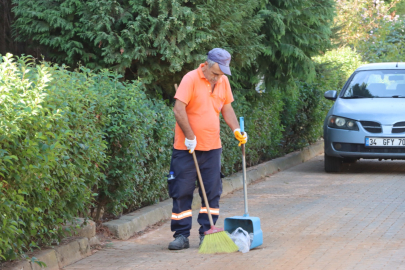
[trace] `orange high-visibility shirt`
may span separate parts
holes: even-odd
[[[214,91],[211,92],[211,86],[209,82],[204,76],[202,71],[203,63],[196,69],[186,74],[183,78],[174,97],[174,98],[187,104],[186,109],[189,123],[197,139],[197,145],[195,150],[207,151],[221,148],[220,131],[220,120],[219,115],[223,106],[234,101],[228,78],[224,75],[221,76],[215,86]],[[185,135],[176,121],[174,148],[178,150],[187,150],[185,144]]]

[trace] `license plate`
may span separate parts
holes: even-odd
[[[370,137],[366,138],[365,146],[372,147],[382,147],[386,146],[395,147],[405,147],[405,138],[383,138]]]

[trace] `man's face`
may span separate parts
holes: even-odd
[[[224,74],[219,67],[220,66],[216,63],[211,67],[212,68],[208,67],[208,62],[205,62],[205,69],[203,69],[203,72],[205,77],[212,85],[216,84],[221,76],[224,75]]]

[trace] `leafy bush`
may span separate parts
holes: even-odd
[[[120,75],[103,70],[96,74],[83,67],[79,71],[71,72],[64,67],[54,66],[44,63],[37,65],[31,59],[26,57],[14,59],[9,54],[0,61],[0,238],[0,255],[2,260],[15,258],[18,254],[40,245],[48,245],[62,236],[62,225],[77,215],[87,216],[89,207],[97,205],[98,219],[102,208],[117,214],[155,202],[167,197],[165,175],[169,167],[173,138],[174,118],[170,108],[161,101],[147,99],[140,82],[120,83]]]
[[[232,105],[238,118],[243,115],[245,122],[245,129],[249,136],[248,143],[246,147],[246,161],[248,166],[252,166],[280,155],[280,143],[282,128],[280,124],[280,114],[281,106],[279,93],[265,94],[254,93],[249,95],[249,101],[247,101],[245,96],[240,91],[234,91],[234,96],[235,100]],[[227,125],[223,119],[221,119],[221,138],[223,150],[222,157],[222,171],[226,176],[241,169],[241,151],[235,138],[233,132]]]
[[[328,90],[335,90],[339,91],[344,85],[354,70],[366,63],[361,60],[361,55],[349,47],[340,47],[313,58],[315,64],[316,76],[314,82],[306,82],[297,80],[293,83],[289,82],[283,87],[289,91],[283,91],[273,102],[272,110],[278,111],[277,118],[282,127],[282,131],[278,138],[280,138],[279,143],[278,153],[287,153],[304,147],[314,142],[322,136],[322,127],[324,118],[333,103],[323,98],[324,92]],[[280,107],[273,107],[276,103]]]
[[[91,187],[103,177],[98,167],[104,165],[106,158],[104,151],[106,147],[101,129],[104,122],[103,117],[98,117],[104,109],[102,99],[88,86],[85,75],[66,71],[63,67],[52,67],[44,63],[40,65],[33,64],[31,59],[25,57],[14,59],[10,54],[0,59],[0,235],[0,260],[13,259],[16,255],[39,245],[46,245],[61,235],[62,224],[76,216],[81,212],[86,212],[92,198]]]
[[[98,210],[95,218],[99,220],[102,208],[106,208],[108,212],[117,215],[155,202],[167,197],[165,176],[169,168],[174,133],[173,131],[175,122],[172,110],[162,102],[148,99],[139,82],[125,83],[118,82],[121,76],[113,75],[105,70],[98,75],[101,79],[96,87],[101,95],[107,98],[108,106],[106,112],[108,122],[104,128],[108,145],[107,156],[111,157],[105,171],[106,176],[98,185]]]
[[[322,134],[322,127],[324,118],[333,103],[323,98],[324,92],[328,90],[335,90],[339,91],[344,85],[352,73],[360,66],[365,63],[361,61],[361,56],[352,49],[348,47],[341,47],[327,52],[323,55],[312,58],[316,65],[316,79],[312,82],[295,81],[295,83],[289,85],[290,91],[284,94],[282,99],[283,107],[282,117],[280,120],[284,128],[283,139],[280,143],[283,147],[285,153],[296,150],[316,141]]]
[[[314,142],[322,136],[322,126],[324,118],[328,109],[327,104],[323,96],[324,89],[319,82],[309,83],[300,81],[296,81],[297,95],[285,95],[283,99],[284,105],[281,121],[284,127],[282,143],[285,154],[295,150],[300,149]]]
[[[400,15],[405,15],[405,3],[404,1],[401,1],[397,2],[397,3],[395,7],[395,11],[397,15],[402,16]]]
[[[356,48],[359,43],[370,40],[370,32],[376,28],[380,27],[382,23],[384,24],[386,19],[392,20],[394,18],[391,14],[393,8],[398,4],[399,0],[388,1],[370,0],[360,0],[356,1],[346,0],[336,1],[336,13],[335,22],[341,25],[340,38],[344,45],[352,45]]]
[[[396,18],[392,20],[388,17],[381,20],[380,23],[377,27],[370,31],[369,39],[365,40],[357,45],[356,50],[361,54],[363,59],[368,62],[374,63],[375,62],[394,62],[401,61],[405,55],[405,25],[405,21],[397,19]]]
[[[354,50],[349,47],[342,47],[327,52],[321,56],[314,57],[314,61],[318,64],[317,69],[318,67],[318,74],[317,81],[322,90],[338,90],[342,89],[347,80],[356,69],[360,66],[367,63],[362,61],[361,55]]]
[[[343,44],[352,46],[361,56],[363,61],[368,62],[394,62],[402,59],[405,54],[404,43],[405,33],[404,20],[399,15],[395,15],[395,11],[402,11],[404,5],[403,1],[396,0],[382,1],[361,0],[357,1],[342,0],[337,2],[337,14],[336,21],[342,25],[340,39]],[[351,21],[346,21],[348,17]]]
[[[246,159],[247,165],[252,166],[302,148],[316,141],[322,134],[322,127],[323,119],[326,114],[327,104],[323,97],[323,90],[317,82],[311,84],[297,81],[295,88],[297,95],[293,97],[281,91],[275,91],[268,93],[261,93],[249,94],[249,103],[246,99],[246,97],[236,90],[234,94],[235,98],[233,105],[237,116],[244,116],[245,120],[246,130],[249,136],[248,143],[246,147]],[[222,119],[221,124],[221,138],[223,147],[222,164],[222,172],[227,175],[241,169],[240,155],[241,155],[240,149],[235,141],[233,133]]]

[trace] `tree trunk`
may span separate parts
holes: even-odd
[[[11,0],[0,0],[0,54],[4,54],[3,55],[7,52],[8,48],[7,44],[8,34],[10,31],[9,26],[10,24],[8,20],[9,20],[10,14],[8,14],[12,11],[8,8],[11,3]]]

